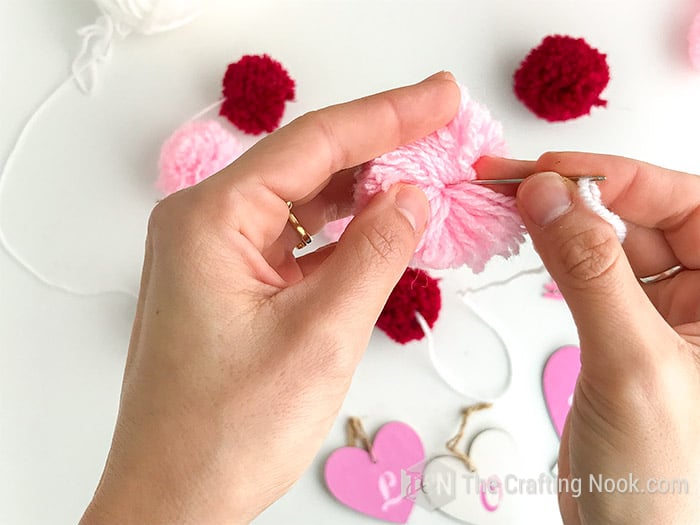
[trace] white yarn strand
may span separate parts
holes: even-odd
[[[223,99],[220,99],[215,102],[205,107],[189,118],[186,122],[194,121],[202,117],[210,112],[215,109],[221,106]]]
[[[95,0],[102,14],[92,25],[86,26],[78,30],[78,35],[82,38],[81,47],[72,65],[72,72],[78,87],[85,94],[91,93],[96,85],[98,66],[109,61],[111,57],[114,43],[118,39],[124,38],[133,32],[145,35],[151,35],[172,30],[188,24],[200,15],[199,0]]]
[[[459,291],[458,294],[463,297],[468,293],[474,293],[484,291],[495,287],[499,287],[510,283],[522,277],[532,275],[536,275],[544,273],[547,271],[544,265],[540,265],[540,266],[519,271],[512,275],[504,279],[495,281],[482,285],[474,287],[469,287]]]
[[[423,316],[418,312],[416,312],[416,319],[425,335],[428,349],[428,353],[430,361],[435,371],[445,384],[457,393],[470,400],[489,402],[495,401],[504,395],[510,386],[512,378],[512,365],[509,351],[506,342],[499,331],[495,327],[479,309],[470,301],[463,297],[464,304],[469,308],[476,317],[480,319],[499,340],[502,345],[507,365],[507,371],[505,380],[502,389],[491,395],[484,395],[483,393],[467,391],[451,379],[451,373],[443,367],[437,357],[435,342],[432,334],[432,330]]]
[[[604,206],[602,202],[600,189],[597,184],[590,178],[581,178],[578,182],[578,186],[579,194],[581,198],[587,206],[591,210],[612,226],[620,243],[624,242],[627,232],[627,227],[623,220],[617,215]]]
[[[25,259],[9,242],[2,228],[2,221],[0,218],[0,243],[11,258],[21,267],[40,282],[49,287],[72,295],[85,297],[109,294],[123,294],[134,298],[137,296],[130,290],[124,290],[120,289],[99,291],[94,292],[81,290],[59,282],[55,282],[50,279]],[[32,126],[42,115],[46,109],[58,96],[65,87],[75,80],[75,76],[71,75],[57,86],[36,108],[22,127],[15,142],[12,147],[0,172],[0,211],[1,209],[2,197],[7,178],[6,175],[9,171]]]
[[[72,64],[71,70],[77,86],[85,94],[91,93],[96,85],[97,69],[100,64],[107,62],[111,58],[115,36],[126,36],[126,34],[118,33],[111,17],[107,15],[101,15],[94,24],[79,29],[77,33],[82,39],[80,50]]]

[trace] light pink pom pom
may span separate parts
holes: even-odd
[[[161,150],[159,164],[160,173],[157,183],[158,188],[166,195],[196,184],[227,166],[241,154],[243,149],[239,141],[215,120],[204,120],[188,122],[176,130],[164,143]]]
[[[340,237],[348,225],[351,221],[353,217],[351,216],[327,223],[323,229],[323,232],[330,242],[334,242],[338,241]]]
[[[700,13],[699,13],[694,19],[690,29],[688,37],[690,61],[695,69],[700,70]]]
[[[439,269],[459,267],[466,264],[476,272],[482,271],[486,262],[495,255],[506,257],[519,252],[519,244],[524,241],[524,227],[513,198],[505,196],[486,187],[469,183],[476,175],[473,165],[480,157],[488,155],[499,156],[505,153],[501,124],[493,120],[487,108],[471,99],[465,87],[461,87],[462,98],[458,114],[447,126],[418,141],[381,156],[368,164],[368,168],[359,175],[355,191],[355,197],[358,210],[365,206],[372,196],[400,182],[418,185],[429,198],[431,212],[425,233],[415,253],[413,264],[426,268]]]

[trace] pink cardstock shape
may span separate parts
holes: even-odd
[[[579,347],[572,345],[559,348],[551,355],[545,366],[543,374],[543,389],[546,405],[557,434],[561,439],[566,418],[570,409],[577,379],[581,368]]]
[[[340,502],[351,508],[368,516],[395,523],[406,523],[415,503],[403,496],[401,482],[402,470],[407,470],[425,459],[424,447],[417,433],[407,424],[400,422],[390,422],[381,427],[374,437],[372,449],[375,463],[366,450],[356,447],[343,447],[335,450],[329,457],[325,465],[325,479],[329,490]]]

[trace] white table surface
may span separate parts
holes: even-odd
[[[696,123],[700,121],[700,75],[690,70],[685,53],[685,35],[694,4],[691,0],[422,0],[370,0],[204,1],[204,14],[190,26],[155,37],[131,37],[117,44],[112,61],[101,68],[100,88],[89,98],[70,87],[42,117],[19,154],[0,200],[0,221],[9,241],[29,262],[53,280],[87,291],[118,289],[136,291],[147,215],[158,195],[153,186],[159,143],[186,118],[217,98],[225,65],[248,53],[269,53],[284,63],[298,83],[297,102],[289,105],[285,120],[318,107],[417,80],[439,69],[450,69],[503,122],[512,155],[532,158],[549,149],[578,149],[626,155],[676,168],[700,173]],[[115,294],[82,299],[52,290],[37,282],[0,249],[0,524],[75,523],[89,500],[100,474],[112,434],[134,305],[132,297]],[[399,347],[377,332],[360,366],[338,420],[311,468],[289,493],[257,519],[256,523],[361,523],[364,518],[338,504],[323,488],[321,470],[328,453],[343,443],[345,417],[361,416],[370,433],[389,420],[403,420],[418,430],[429,454],[438,453],[457,425],[460,408],[467,402],[447,388],[430,368],[424,343]],[[511,388],[492,410],[475,417],[469,434],[490,426],[508,429],[517,440],[525,472],[534,477],[550,469],[559,445],[543,403],[540,381],[544,361],[558,346],[577,343],[575,328],[563,303],[540,298],[546,275],[539,274],[471,296],[481,309],[497,317],[510,344],[514,372]],[[74,30],[93,22],[98,12],[91,0],[0,0],[0,160],[5,158],[21,126],[34,107],[64,78],[80,43]],[[511,74],[528,50],[551,32],[583,36],[608,55],[613,79],[605,94],[610,107],[575,121],[554,125],[536,119],[518,103],[511,91]],[[440,286],[452,302],[455,290],[488,282],[540,264],[530,246],[520,258],[493,262],[480,277],[464,271],[446,273]],[[474,323],[463,324],[456,309],[445,316],[438,330],[479,353],[488,351],[489,342]],[[521,523],[559,523],[556,501],[552,498],[529,498]],[[449,523],[451,519],[416,507],[410,523]]]

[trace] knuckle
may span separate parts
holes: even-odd
[[[382,113],[383,122],[387,122],[386,131],[392,132],[391,142],[397,146],[405,142],[402,131],[406,128],[402,115],[403,113],[399,107],[395,98],[393,97],[387,97],[383,99],[384,107]]]
[[[620,259],[621,251],[615,239],[600,228],[591,228],[578,233],[566,240],[561,246],[560,251],[564,270],[574,284],[578,283],[589,286],[592,281],[606,281],[611,278],[615,268]]]
[[[335,123],[326,110],[317,110],[305,114],[298,118],[299,128],[308,130],[310,138],[310,143],[318,146],[316,150],[324,153],[327,160],[328,172],[332,173],[346,167],[350,155],[346,146],[343,141],[339,140]]]
[[[196,242],[202,231],[202,225],[205,221],[210,222],[202,211],[209,207],[203,207],[199,193],[194,189],[182,191],[167,197],[159,202],[152,210],[148,222],[148,235],[155,247],[168,248],[178,247],[183,248],[192,242]],[[216,209],[219,207],[214,205],[211,209]]]
[[[367,247],[370,254],[368,258],[368,263],[372,265],[379,263],[389,264],[398,259],[403,258],[406,249],[400,231],[396,228],[373,225],[362,232],[364,243]]]
[[[553,170],[562,162],[562,153],[553,151],[549,151],[542,154],[538,159],[536,163],[538,169],[542,169]]]
[[[166,198],[158,202],[151,212],[148,221],[147,231],[150,238],[159,238],[162,233],[172,221],[173,214],[172,211],[172,197],[166,197]]]
[[[238,216],[253,207],[251,203],[247,201],[244,194],[238,188],[235,184],[231,184],[223,191],[205,195],[198,195],[195,200],[192,208],[200,219],[204,219],[214,231],[218,231],[223,228],[234,229],[239,229]]]

